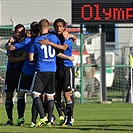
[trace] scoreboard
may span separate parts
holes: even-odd
[[[133,23],[133,0],[72,0],[72,23],[75,24],[90,24],[88,23],[95,24],[107,24],[124,23]]]

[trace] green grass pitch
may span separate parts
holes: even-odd
[[[31,104],[27,103],[26,107],[25,116],[25,121],[24,125],[19,127],[15,126],[5,126],[4,124],[6,123],[7,119],[4,104],[0,104],[0,133],[133,133],[133,105],[128,103],[120,102],[114,102],[112,104],[108,104],[88,103],[79,104],[81,103],[75,103],[74,116],[75,120],[74,125],[73,127],[62,127],[58,125],[59,120],[58,117],[56,109],[55,109],[54,113],[56,117],[56,121],[52,127],[50,127],[30,128],[29,123],[30,125],[31,113]],[[14,111],[13,115],[15,124],[17,117],[16,103],[14,106]]]

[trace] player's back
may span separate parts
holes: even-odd
[[[57,44],[60,44],[60,42],[58,38],[57,39],[56,35],[49,33],[45,34],[44,34],[36,38],[34,47],[37,56],[36,59],[37,57],[37,62],[36,67],[37,65],[37,70],[39,70],[41,72],[55,72],[56,70],[56,54],[55,49],[51,46],[43,45],[38,42],[39,40],[43,40],[47,38],[50,41]]]

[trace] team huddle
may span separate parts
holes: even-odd
[[[74,105],[73,91],[75,87],[74,82],[74,67],[73,62],[74,58],[72,55],[72,43],[76,40],[76,36],[69,34],[66,30],[66,23],[63,19],[59,18],[54,21],[53,25],[55,29],[51,31],[49,27],[49,22],[47,19],[43,19],[38,22],[35,21],[30,24],[30,35],[26,33],[25,27],[21,23],[15,26],[14,36],[11,36],[8,42],[5,46],[7,50],[7,54],[8,60],[6,74],[5,82],[6,90],[5,88],[6,96],[5,107],[8,118],[6,125],[14,125],[13,120],[13,94],[16,89],[18,95],[17,102],[17,107],[18,117],[16,125],[21,126],[25,121],[24,114],[26,105],[25,94],[30,92],[33,100],[32,104],[31,113],[31,127],[41,127],[43,124],[49,127],[52,126],[55,119],[54,113],[54,106],[55,104],[59,117],[59,124],[63,126],[73,126],[74,119],[73,115]],[[39,121],[36,121],[39,113]]]

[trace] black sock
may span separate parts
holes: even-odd
[[[18,114],[18,118],[20,118],[24,117],[25,105],[25,98],[23,96],[19,96],[17,102],[17,106]]]
[[[35,106],[40,116],[40,118],[44,118],[45,116],[43,107],[42,102],[40,98],[41,97],[34,97],[33,99],[33,103]]]
[[[66,116],[67,113],[66,110],[65,102],[62,100],[60,103],[60,107],[65,116]]]
[[[36,123],[37,115],[38,117],[38,112],[34,104],[32,104],[32,111],[31,109],[32,115],[31,122]]]
[[[72,101],[70,101],[66,103],[66,112],[67,110],[68,121],[71,121],[71,117],[72,117],[71,113],[72,109]]]
[[[72,111],[71,112],[72,118],[74,118],[73,114],[74,108],[74,97],[72,93],[70,96],[72,100]]]
[[[63,113],[64,113],[64,115],[66,116],[67,113],[66,113],[66,107],[65,107],[65,104],[63,100],[61,102],[57,102],[55,101],[56,109],[57,109],[59,116],[63,116]],[[62,112],[64,112],[62,113]]]
[[[13,120],[12,115],[13,105],[13,101],[11,100],[6,100],[5,105],[6,111],[8,118],[8,119]]]
[[[63,116],[62,109],[61,111],[60,105],[60,101],[59,103],[55,101],[56,108],[59,115],[60,116],[58,117]]]
[[[54,105],[54,98],[50,98],[50,100],[49,98],[47,102],[48,108],[48,122],[51,122],[51,119],[53,115]]]
[[[48,105],[46,100],[44,101],[43,102],[43,107],[45,115],[46,115],[47,112],[48,114]]]

